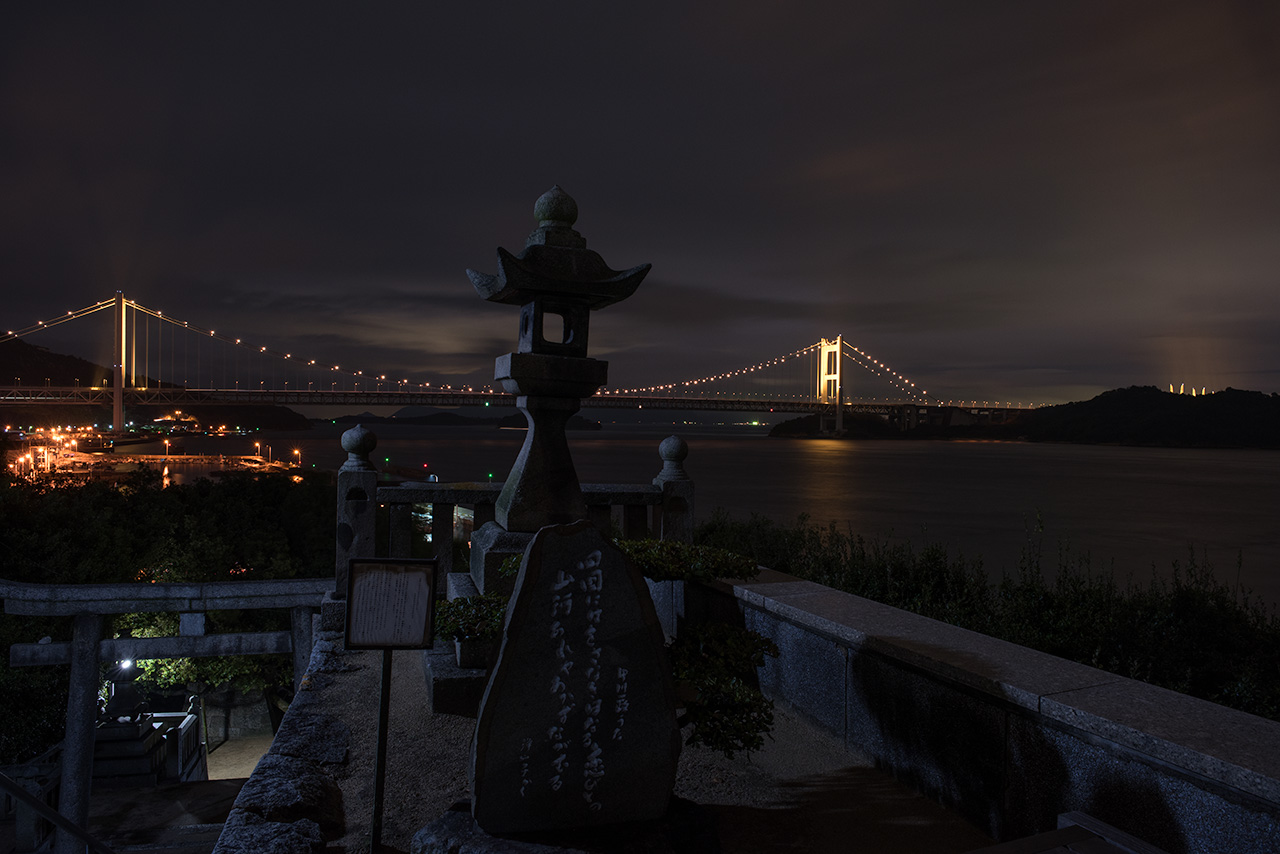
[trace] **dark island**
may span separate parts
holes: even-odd
[[[1028,410],[1000,424],[960,423],[969,419],[944,419],[942,423],[902,429],[892,421],[878,416],[858,414],[846,417],[843,438],[866,439],[952,439],[1051,442],[1193,448],[1280,448],[1280,395],[1229,388],[1205,395],[1174,394],[1151,386],[1133,387],[1105,392],[1089,400]],[[813,414],[776,425],[769,435],[790,438],[807,438],[828,435],[819,432],[819,417]]]

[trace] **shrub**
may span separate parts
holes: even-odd
[[[436,606],[435,629],[437,637],[465,640],[494,638],[502,633],[507,597],[494,593],[460,597],[451,600],[438,602]]]

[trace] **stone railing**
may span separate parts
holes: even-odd
[[[413,482],[396,485],[378,485],[378,473],[368,458],[378,442],[372,432],[358,425],[342,437],[349,457],[338,474],[337,509],[337,539],[334,588],[321,619],[326,631],[343,630],[348,564],[352,558],[413,556],[414,506],[431,504],[433,521],[432,550],[442,577],[450,578],[451,594],[482,592],[493,585],[497,567],[506,553],[500,547],[488,550],[485,560],[474,560],[471,567],[453,567],[453,521],[458,507],[471,508],[476,531],[495,518],[495,506],[504,484]],[[657,449],[664,465],[651,484],[582,484],[590,519],[602,530],[619,529],[623,538],[653,537],[684,540],[692,538],[694,511],[694,484],[682,467],[689,448],[675,436],[666,438]],[[379,514],[385,511],[385,541],[378,542]]]
[[[734,620],[774,640],[782,653],[760,671],[764,692],[842,738],[850,751],[866,754],[901,780],[962,815],[996,839],[1012,839],[1054,828],[1057,815],[1076,809],[1167,851],[1182,854],[1257,854],[1280,851],[1280,723],[1045,654],[766,569],[756,581],[687,589],[682,607],[688,621]]]
[[[57,809],[60,773],[61,746],[56,746],[24,764],[0,768],[0,789],[5,788],[3,777],[7,777],[12,784],[18,786],[29,798],[22,798],[20,793],[5,791],[0,799],[0,822],[12,822],[14,839],[13,852],[33,852],[48,849],[54,830],[54,823],[39,813]],[[33,799],[48,809],[40,810],[24,800]]]

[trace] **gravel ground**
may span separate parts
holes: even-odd
[[[746,854],[797,852],[963,852],[991,844],[991,840],[957,817],[892,781],[862,757],[847,753],[838,741],[787,709],[775,711],[775,732],[762,751],[730,760],[705,749],[685,746],[679,766],[676,794],[705,807],[718,825],[722,851]],[[383,843],[391,851],[407,852],[413,833],[468,796],[467,764],[474,719],[429,713],[419,652],[399,652],[394,655]],[[347,817],[346,852],[367,852],[371,817],[376,736],[376,700],[379,689],[379,654],[353,653],[343,657],[354,669],[338,674],[313,709],[368,725],[351,727],[350,760],[340,776]]]
[[[762,751],[730,760],[706,749],[686,746],[679,762],[676,795],[698,804],[715,825],[723,854],[788,854],[806,852],[898,854],[962,854],[993,842],[959,818],[893,781],[862,757],[846,752],[839,741],[786,708],[777,708],[773,735]],[[398,652],[394,656],[382,853],[407,852],[414,833],[468,796],[467,766],[474,719],[428,713],[425,684],[418,652]],[[301,709],[345,720],[351,731],[347,764],[335,768],[343,794],[347,836],[328,845],[328,854],[368,854],[372,813],[380,652],[355,652],[330,657],[328,667],[298,699]],[[117,844],[153,844],[179,833],[182,825],[222,822],[244,780],[226,779],[147,790],[94,787],[92,832]],[[266,743],[247,739],[241,745],[220,747],[222,771],[247,775]]]

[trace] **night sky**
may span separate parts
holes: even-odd
[[[281,349],[388,374],[473,383],[491,379],[493,357],[515,348],[517,311],[477,298],[464,269],[494,272],[497,245],[518,252],[532,227],[533,200],[557,182],[579,202],[578,229],[614,269],[651,261],[654,269],[633,298],[594,315],[591,355],[610,360],[611,386],[656,384],[731,369],[841,334],[939,397],[1059,403],[1134,384],[1280,391],[1280,4],[1231,2],[769,3],[725,3],[251,3],[7,4],[0,18],[0,325],[17,329],[112,296],[115,291],[173,316]],[[110,363],[87,335],[48,334],[27,340]]]

